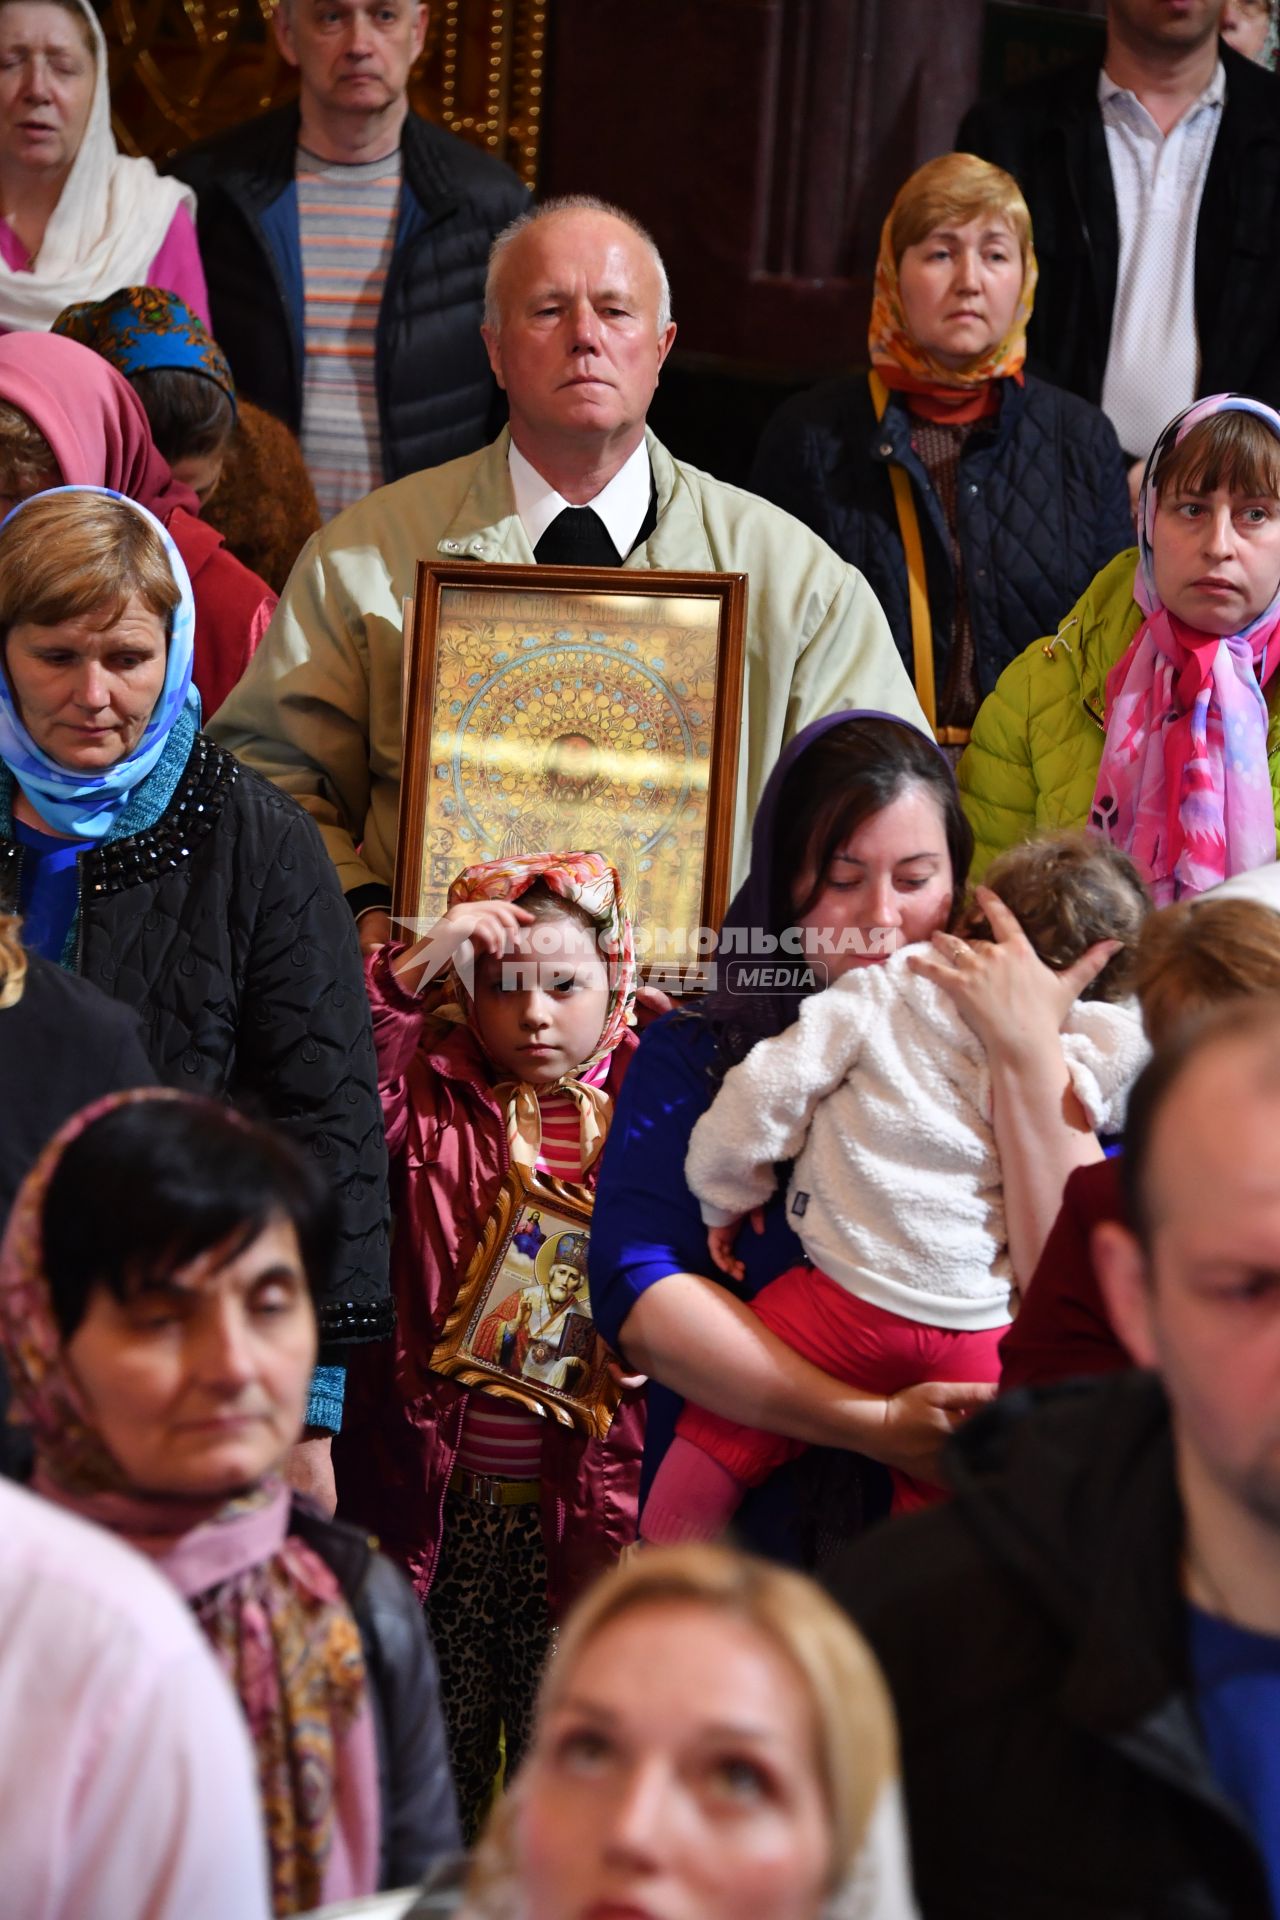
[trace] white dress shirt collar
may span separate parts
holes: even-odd
[[[594,499],[580,504],[590,506],[600,518],[621,559],[625,559],[635,544],[649,509],[653,481],[646,445],[643,438],[626,462]],[[540,539],[562,510],[569,506],[511,441],[509,448],[509,468],[517,510],[531,547],[535,549]]]
[[[1226,78],[1224,65],[1219,58],[1209,85],[1183,113],[1172,132],[1183,126],[1196,114],[1206,107],[1221,107],[1226,101]],[[1112,101],[1132,103],[1146,115],[1147,110],[1132,90],[1121,87],[1107,73],[1104,66],[1099,72],[1098,95],[1100,105],[1105,108]]]

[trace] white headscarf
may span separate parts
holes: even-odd
[[[120,287],[144,283],[180,205],[195,213],[193,190],[174,180],[160,177],[150,161],[120,155],[111,129],[107,44],[96,15],[86,0],[77,0],[92,33],[95,47],[95,84],[87,126],[55,210],[47,226],[33,271],[14,270],[0,257],[0,327],[9,330],[48,330],[62,309],[73,302],[102,298]]]
[[[920,1920],[912,1886],[906,1821],[900,1784],[895,1780],[885,1785],[877,1802],[851,1875],[824,1908],[822,1920]]]

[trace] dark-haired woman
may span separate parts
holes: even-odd
[[[37,1491],[125,1538],[153,1559],[186,1597],[240,1696],[255,1747],[277,1916],[405,1882],[458,1843],[458,1830],[433,1658],[417,1601],[362,1533],[322,1519],[290,1495],[281,1470],[300,1429],[317,1345],[313,1293],[323,1291],[334,1242],[334,1206],[324,1174],[275,1135],[208,1101],[157,1089],[108,1097],[64,1126],[22,1186],[0,1254],[0,1338],[21,1410],[35,1432]]]
[[[920,1478],[937,1479],[936,1455],[955,1423],[993,1391],[969,1382],[931,1383],[884,1398],[841,1385],[774,1339],[727,1288],[711,1262],[698,1204],[684,1180],[689,1135],[730,1065],[796,1018],[802,996],[855,966],[877,964],[900,944],[927,940],[946,929],[961,905],[972,843],[948,765],[932,740],[889,715],[837,714],[808,727],[793,741],[771,776],[754,823],[749,879],[728,909],[720,942],[716,988],[701,1013],[675,1012],[646,1030],[621,1091],[601,1170],[591,1241],[591,1295],[598,1326],[626,1360],[650,1376],[645,1486],[667,1447],[684,1394],[728,1417],[825,1449],[851,1449]],[[968,978],[947,982],[991,1059],[999,1147],[1023,1271],[1056,1215],[1067,1173],[1101,1151],[1066,1097],[1069,1083],[1057,1031],[1068,1007],[1059,983],[1016,931],[1002,936]],[[748,1498],[737,1519],[752,1544],[776,1555],[816,1561],[857,1526],[849,1467],[819,1450],[784,1469]],[[777,1197],[738,1242],[747,1297],[804,1257]]]

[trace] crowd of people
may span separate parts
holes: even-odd
[[[115,149],[104,38],[90,0],[0,0],[0,1385],[7,1410],[0,1453],[0,1915],[20,1920],[257,1920],[303,1914],[614,1920],[1263,1920],[1280,1916],[1280,933],[1280,102],[1277,0],[1109,0],[1103,56],[978,104],[886,209],[861,369],[787,401],[762,434],[748,491],[688,465],[646,423],[677,326],[659,249],[627,211],[586,194],[535,202],[508,169],[412,112],[406,89],[428,25],[421,0],[281,0],[271,24],[299,101],[179,155],[167,175]],[[496,848],[451,872],[441,919],[404,940],[390,910],[401,815],[405,608],[420,559],[748,576],[728,892],[702,990],[673,1004],[648,980],[616,847]]]

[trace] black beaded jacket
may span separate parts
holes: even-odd
[[[317,1305],[324,1348],[384,1337],[394,1324],[388,1273],[388,1209],[386,1159],[371,1026],[355,927],[318,831],[298,804],[197,732],[184,771],[166,809],[151,828],[87,850],[80,858],[75,970],[140,1015],[144,1045],[162,1083],[231,1100],[284,1131],[325,1166],[338,1198],[341,1234],[328,1294]],[[17,911],[23,848],[0,832],[0,911]]]

